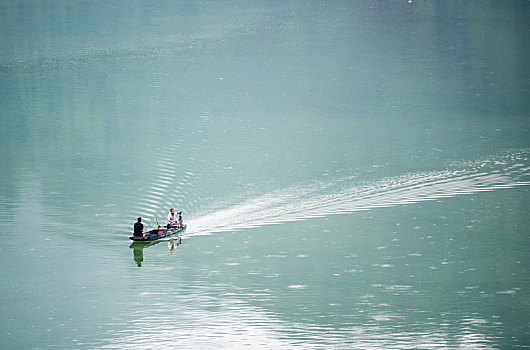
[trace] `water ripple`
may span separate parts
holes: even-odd
[[[283,223],[333,215],[409,204],[502,189],[506,189],[530,185],[530,171],[528,165],[527,151],[519,151],[483,160],[452,165],[453,169],[406,174],[401,176],[382,179],[378,181],[352,185],[350,177],[326,182],[315,182],[305,185],[293,186],[249,199],[241,203],[200,216],[189,220],[189,229],[187,235],[201,235]]]

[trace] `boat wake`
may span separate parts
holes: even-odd
[[[325,182],[315,182],[302,186],[294,186],[255,197],[236,205],[215,209],[208,213],[188,220],[187,237],[277,224],[385,207],[389,207],[464,195],[530,185],[530,167],[528,163],[528,150],[511,152],[498,156],[473,162],[454,163],[447,170],[412,173],[353,185],[354,177]]]

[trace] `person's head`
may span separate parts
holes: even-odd
[[[171,214],[174,214],[174,208],[171,208],[170,211]]]
[[[139,222],[141,222],[142,218],[141,220],[141,217],[138,217],[137,220]]]

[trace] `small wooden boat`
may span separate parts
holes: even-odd
[[[179,228],[175,227],[166,228],[161,226],[156,226],[158,227],[149,231],[143,236],[131,236],[128,238],[136,242],[151,242],[160,240],[160,239],[172,236],[177,235],[186,229],[186,225]]]

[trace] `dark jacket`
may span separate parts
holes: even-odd
[[[142,230],[143,232],[143,224],[140,222],[136,222],[134,225],[134,236],[141,236],[143,235]]]

